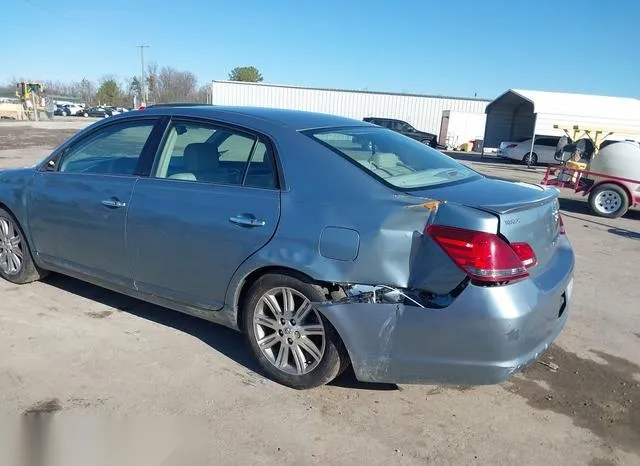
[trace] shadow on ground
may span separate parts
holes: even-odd
[[[180,331],[197,338],[209,346],[251,371],[266,377],[253,355],[243,335],[235,330],[175,311],[155,305],[136,299],[59,274],[52,274],[42,282],[66,292],[95,301],[113,308],[136,316]],[[353,370],[349,368],[339,377],[329,385],[353,389],[376,390],[396,390],[398,386],[390,384],[383,384],[363,383],[356,380]],[[87,313],[88,317],[97,319],[106,318],[114,311],[106,311]]]
[[[604,441],[631,453],[640,453],[640,382],[640,367],[631,362],[603,352],[591,350],[593,354],[606,362],[600,363],[590,359],[583,359],[554,345],[539,359],[546,362],[551,362],[558,366],[558,371],[550,370],[546,365],[536,363],[524,370],[505,385],[506,389],[525,398],[529,405],[537,409],[550,410],[570,417],[575,425],[589,430]]]

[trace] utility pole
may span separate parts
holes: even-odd
[[[141,68],[141,81],[140,83],[141,99],[144,103],[144,105],[148,105],[148,101],[147,88],[145,79],[144,60],[144,49],[151,47],[148,45],[136,45],[140,48]]]

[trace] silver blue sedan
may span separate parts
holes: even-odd
[[[545,351],[566,324],[571,296],[574,255],[562,225],[556,189],[486,178],[436,150],[390,130],[361,121],[328,115],[286,110],[183,105],[148,108],[99,121],[71,137],[35,167],[0,171],[0,276],[11,282],[24,285],[54,271],[245,332],[249,345],[267,376],[285,385],[300,389],[326,384],[351,365],[359,381],[406,383],[489,384],[506,380]]]

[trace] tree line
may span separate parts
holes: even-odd
[[[85,78],[78,81],[69,82],[46,80],[42,82],[47,93],[52,95],[78,99],[89,105],[103,104],[128,107],[132,105],[136,96],[138,105],[142,101],[141,97],[143,93],[140,76],[135,76],[124,79],[119,79],[112,75],[105,75],[96,82]],[[169,66],[159,67],[156,63],[152,63],[147,66],[144,76],[148,98],[147,104],[154,103],[182,102],[209,103],[211,100],[209,96],[211,87],[208,83],[199,84],[196,75],[192,72],[179,70]],[[262,82],[263,78],[258,69],[252,66],[235,67],[229,74],[228,79],[232,81]],[[2,87],[15,89],[16,83],[29,80],[22,78],[15,78]]]

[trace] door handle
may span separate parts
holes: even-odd
[[[233,223],[243,226],[255,227],[266,226],[266,221],[258,219],[252,216],[248,216],[233,216],[228,219]]]
[[[119,201],[115,199],[110,199],[106,200],[103,200],[101,203],[105,206],[115,208],[121,208],[126,206],[126,203]]]

